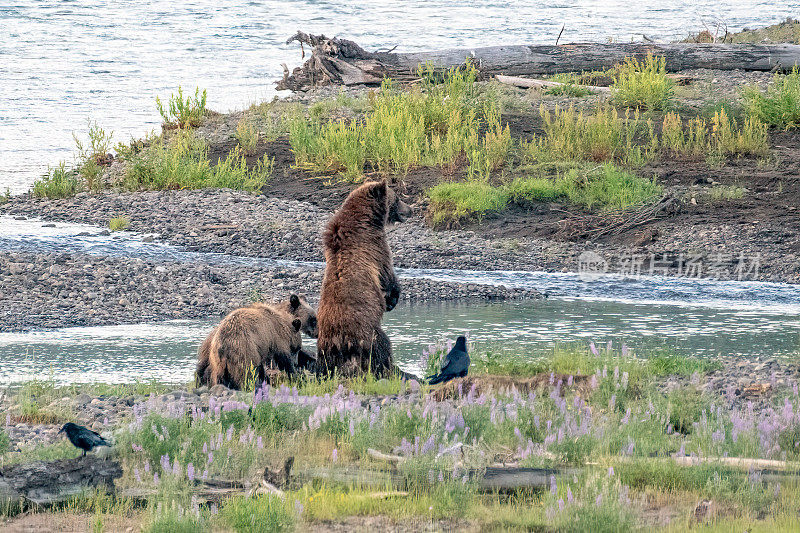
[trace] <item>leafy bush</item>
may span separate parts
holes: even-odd
[[[642,62],[634,58],[627,58],[619,67],[612,90],[613,99],[618,104],[630,107],[640,107],[657,110],[668,109],[672,104],[674,96],[674,81],[666,77],[665,60],[664,56],[656,58],[649,52]]]
[[[165,124],[169,126],[176,126],[182,128],[189,126],[198,126],[201,122],[207,111],[206,106],[207,93],[205,89],[201,92],[197,86],[194,96],[189,95],[184,99],[182,88],[179,85],[177,94],[170,94],[166,109],[159,97],[156,97],[156,102],[157,108]]]
[[[800,127],[800,69],[795,65],[789,75],[775,74],[772,83],[764,93],[756,87],[749,87],[744,90],[742,95],[745,103],[745,107],[750,115],[768,125],[788,129]]]

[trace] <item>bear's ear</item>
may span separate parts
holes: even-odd
[[[381,204],[385,203],[387,195],[387,188],[388,188],[386,180],[382,180],[376,183],[372,188],[371,192],[373,197]]]
[[[290,305],[292,310],[296,310],[300,305],[300,301],[298,296],[295,294],[291,294],[290,299]]]
[[[293,329],[294,327],[295,332],[299,332],[299,331],[301,327],[302,323],[300,319],[294,319],[292,323]]]

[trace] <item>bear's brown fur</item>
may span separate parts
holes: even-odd
[[[399,299],[399,288],[384,228],[389,222],[402,222],[412,211],[384,181],[366,183],[351,192],[342,206],[330,220],[323,235],[323,241],[326,264],[318,312],[319,335],[318,340],[318,370],[329,373],[335,371],[347,375],[369,370],[381,376],[395,372],[390,341],[380,326],[384,312],[393,309]]]
[[[301,351],[300,330],[312,337],[316,337],[317,323],[316,314],[303,298],[292,294],[288,300],[275,304],[256,303],[236,310],[227,315],[203,342],[198,352],[197,379],[200,384],[216,385],[221,384],[234,389],[240,389],[250,377],[257,384],[264,380],[268,368],[277,368],[290,374],[295,373],[298,355]]]

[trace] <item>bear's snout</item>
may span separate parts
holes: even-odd
[[[392,212],[391,222],[404,222],[410,217],[413,212],[412,208],[407,204],[401,200],[397,199],[395,208]]]

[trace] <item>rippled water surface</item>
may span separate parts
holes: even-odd
[[[543,301],[400,306],[385,316],[385,328],[392,341],[397,362],[406,370],[419,373],[421,353],[428,344],[442,342],[468,331],[475,354],[490,352],[524,358],[532,358],[546,354],[557,345],[577,345],[583,350],[590,340],[602,345],[611,340],[618,349],[623,342],[643,357],[662,351],[705,357],[721,355],[750,357],[791,355],[800,351],[800,314],[783,311],[761,311],[727,310],[698,306],[559,299]],[[98,381],[117,383],[151,379],[182,383],[192,379],[197,347],[214,324],[210,321],[172,321],[154,324],[68,328],[48,332],[0,333],[0,385],[50,377],[61,383]],[[313,342],[304,339],[304,345],[313,346]]]
[[[392,340],[396,357],[404,369],[419,373],[421,351],[427,346],[468,332],[477,353],[491,352],[526,358],[543,355],[559,344],[577,344],[584,347],[591,341],[601,344],[611,341],[618,348],[623,342],[644,357],[664,350],[682,355],[755,357],[800,354],[800,286],[776,283],[719,281],[656,277],[628,278],[606,276],[588,281],[575,274],[513,271],[469,271],[425,269],[401,269],[400,278],[421,278],[535,288],[550,295],[546,300],[497,303],[445,303],[429,305],[402,305],[385,316],[385,328]],[[124,382],[154,378],[162,381],[185,382],[191,379],[198,344],[210,330],[214,321],[176,321],[151,324],[68,328],[51,331],[0,334],[0,385],[51,376],[61,382],[105,381]],[[56,223],[0,217],[0,250],[68,252],[163,261],[276,265],[319,271],[321,263],[293,262],[192,252],[160,242],[144,242],[141,235],[129,232],[108,234],[100,228],[80,224]]]
[[[645,0],[634,4],[620,0],[582,0],[497,2],[466,0],[396,1],[234,0],[223,2],[112,1],[82,0],[62,1],[14,0],[0,4],[0,159],[0,190],[25,191],[36,176],[60,159],[71,160],[73,149],[72,131],[85,132],[89,116],[115,132],[115,139],[125,141],[159,126],[154,101],[156,95],[166,96],[179,85],[208,88],[210,108],[222,111],[241,108],[274,95],[273,83],[280,75],[282,61],[292,66],[300,61],[298,46],[285,46],[284,41],[297,30],[352,38],[370,50],[396,46],[398,51],[505,44],[553,43],[563,23],[562,42],[641,39],[643,33],[652,38],[670,40],[703,29],[703,20],[713,28],[715,20],[723,20],[730,31],[771,24],[798,14],[800,3],[796,0],[727,1]]]

